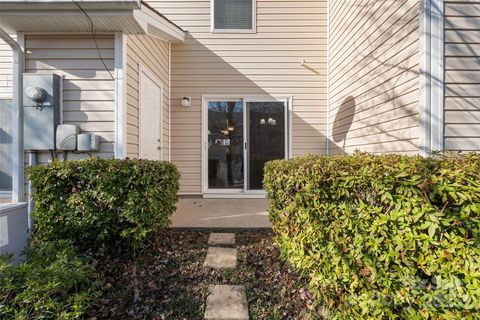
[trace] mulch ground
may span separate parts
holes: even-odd
[[[210,284],[245,285],[251,319],[319,319],[312,306],[312,298],[307,288],[307,281],[294,272],[288,264],[280,260],[278,250],[273,244],[271,233],[255,231],[236,233],[236,246],[238,250],[237,269],[220,271],[203,266],[208,246],[208,232],[191,232],[168,229],[154,237],[143,250],[133,255],[109,254],[97,259],[97,269],[105,280],[101,295],[96,300],[94,307],[90,311],[89,317],[100,319],[203,319],[204,306]]]

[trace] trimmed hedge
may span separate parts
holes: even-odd
[[[266,165],[264,182],[270,201],[270,216],[282,254],[295,267],[311,277],[311,290],[329,319],[479,319],[480,309],[480,154],[461,156],[445,155],[432,158],[396,155],[375,156],[359,153],[351,156],[321,157],[310,156],[284,161],[273,161]]]
[[[100,279],[96,274],[95,267],[87,258],[78,256],[71,244],[65,241],[58,241],[54,242],[43,242],[32,247],[26,253],[27,261],[16,265],[11,265],[5,256],[0,256],[0,319],[77,319],[84,315],[99,292]]]
[[[179,173],[174,165],[166,162],[143,160],[94,159],[71,161],[55,161],[47,166],[29,167],[26,173],[31,180],[34,188],[33,197],[35,204],[35,237],[39,240],[70,240],[81,248],[99,247],[121,243],[134,247],[139,247],[148,235],[168,225],[178,199],[177,194],[179,186]]]

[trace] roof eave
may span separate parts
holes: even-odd
[[[82,9],[86,11],[90,18],[94,21],[95,31],[100,32],[122,32],[126,34],[147,34],[165,40],[175,42],[184,42],[186,32],[152,8],[136,0],[129,0],[125,1],[96,1],[92,3],[85,1],[81,2]],[[87,22],[84,14],[77,6],[72,7],[72,1],[67,4],[62,1],[28,1],[24,2],[12,1],[6,4],[2,2],[0,13],[0,27],[9,32],[90,32],[88,20]],[[122,3],[119,7],[114,6],[114,3]],[[57,17],[58,19],[53,19],[49,17]],[[109,3],[108,7],[103,4]]]

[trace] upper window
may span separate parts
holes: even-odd
[[[213,9],[212,16],[212,32],[255,32],[255,0],[212,0]]]

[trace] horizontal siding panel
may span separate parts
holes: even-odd
[[[126,70],[127,86],[127,156],[131,158],[139,158],[139,152],[139,116],[139,68],[141,64],[158,78],[162,87],[162,117],[163,121],[162,126],[163,145],[162,156],[164,160],[168,160],[170,157],[169,151],[170,137],[168,129],[170,120],[169,117],[169,108],[170,104],[169,97],[169,61],[168,42],[162,41],[153,37],[144,35],[129,35],[127,38],[127,66]]]
[[[189,31],[185,44],[172,45],[172,159],[181,170],[188,168],[188,175],[182,178],[181,192],[201,193],[201,99],[202,95],[217,94],[264,95],[290,95],[294,97],[294,115],[292,134],[305,137],[304,142],[293,143],[293,154],[326,153],[325,128],[326,115],[327,23],[327,1],[322,0],[308,1],[280,0],[282,1],[257,0],[257,32],[246,34],[211,34],[210,29],[210,0],[180,0],[152,1],[147,2],[170,19]],[[187,109],[180,107],[181,96],[191,96],[193,106]],[[304,59],[308,67],[300,66]]]
[[[330,8],[329,79],[330,115],[329,122],[332,153],[350,153],[358,149],[374,153],[393,152],[418,152],[419,122],[419,90],[419,1],[413,0],[391,1],[375,1],[361,0],[353,2],[334,0],[329,2]]]
[[[103,157],[114,157],[115,109],[115,83],[111,76],[113,72],[114,42],[113,35],[104,34],[96,36],[100,51],[100,56],[91,35],[62,34],[43,34],[41,35],[25,35],[25,45],[26,53],[25,60],[26,72],[39,73],[54,73],[64,76],[63,87],[63,119],[65,124],[74,124],[80,127],[81,132],[88,132],[97,134],[100,138],[100,152],[93,155]],[[69,159],[76,159],[86,157],[85,155],[69,155]],[[108,68],[107,71],[100,58],[102,56]]]
[[[480,31],[480,1],[456,1],[446,0],[445,5],[445,70],[445,129],[444,133],[445,137],[444,144],[446,149],[456,151],[480,151]]]

